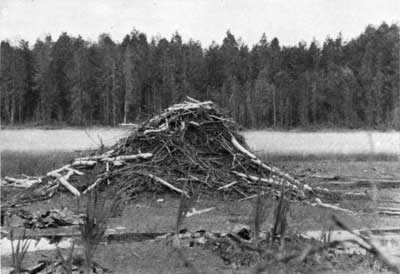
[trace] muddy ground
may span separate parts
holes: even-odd
[[[284,161],[274,164],[308,182],[312,185],[327,186],[332,189],[347,191],[367,192],[369,198],[356,198],[332,201],[342,207],[359,212],[359,214],[351,215],[296,203],[291,204],[288,219],[288,233],[299,233],[309,230],[320,230],[332,227],[331,216],[333,212],[354,229],[367,228],[400,227],[400,217],[377,215],[376,210],[379,206],[390,207],[400,207],[400,186],[395,184],[371,184],[367,182],[350,186],[346,185],[346,177],[391,179],[400,177],[400,162],[383,161],[379,162],[353,162],[324,160],[307,162]],[[192,273],[194,269],[187,267],[165,238],[151,241],[135,242],[127,240],[123,242],[113,242],[99,246],[94,259],[115,273]],[[109,227],[123,227],[131,231],[142,232],[169,232],[174,231],[179,202],[179,197],[169,194],[148,194],[131,201],[124,209],[122,216],[110,220]],[[220,195],[210,196],[202,195],[195,209],[215,207],[213,211],[185,219],[182,227],[190,231],[204,230],[213,232],[220,231],[229,232],[239,225],[252,223],[253,200],[240,201],[221,197]],[[321,260],[314,257],[304,265],[288,264],[272,264],[265,273],[386,273],[387,271],[382,265],[369,257],[345,254],[335,255],[329,260]],[[200,246],[184,247],[184,256],[202,273],[253,273],[254,266],[239,266],[225,261],[211,250]],[[32,211],[66,207],[76,210],[77,205],[74,199],[67,193],[63,193],[50,200],[31,204],[25,208]],[[56,251],[37,251],[28,253],[25,263],[31,266],[41,259],[56,256]],[[273,211],[276,202],[271,201],[269,215],[262,229],[268,232],[272,223]],[[11,264],[11,256],[1,256],[2,269]],[[322,182],[321,177],[335,177],[336,174],[341,176]],[[11,224],[18,220],[10,220]]]

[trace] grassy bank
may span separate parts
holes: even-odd
[[[29,152],[7,151],[3,151],[1,154],[1,176],[15,176],[23,174],[33,176],[39,176],[45,174],[50,171],[54,169],[62,166],[69,162],[79,155],[81,153],[75,152],[54,151],[48,152]]]
[[[24,151],[26,152],[6,150],[1,153],[1,176],[15,176],[23,174],[33,176],[37,176],[45,174],[49,171],[67,164],[75,158],[86,154],[85,152],[49,151],[34,152]],[[399,156],[395,154],[387,154],[385,153],[375,154],[362,153],[356,154],[278,154],[274,153],[258,152],[257,154],[263,161],[275,163],[296,162],[310,162],[325,161],[348,162],[393,162],[400,161]]]

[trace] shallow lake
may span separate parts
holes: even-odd
[[[246,131],[243,133],[248,143],[252,150],[265,153],[289,155],[292,154],[360,154],[395,154],[400,155],[400,132],[396,131],[388,132],[358,131],[330,132],[319,132],[271,131],[262,130],[258,131]],[[63,150],[65,151],[82,150],[91,148],[95,148],[101,143],[108,145],[114,144],[117,140],[126,136],[130,131],[126,128],[91,128],[89,129],[60,129],[54,130],[32,129],[12,129],[1,130],[0,135],[0,150],[25,151]]]

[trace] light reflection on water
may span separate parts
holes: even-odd
[[[335,154],[379,153],[400,154],[400,132],[393,131],[389,132],[350,131],[346,132],[293,132],[265,131],[261,130],[257,131],[252,130],[243,132],[243,134],[252,150],[269,153],[286,154],[326,154],[331,153]],[[1,130],[0,135],[0,150],[33,151],[58,150],[68,151],[95,148],[101,141],[106,145],[112,145],[119,139],[129,134],[129,129],[125,128],[92,128],[88,129],[59,129],[53,130],[29,129]]]

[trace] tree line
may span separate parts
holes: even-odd
[[[116,125],[122,122],[140,121],[181,100],[187,95],[202,100],[213,100],[244,127],[253,128],[275,127],[280,128],[305,127],[380,128],[400,128],[399,53],[399,25],[382,23],[379,27],[369,26],[358,37],[344,42],[340,34],[335,38],[327,38],[321,46],[316,40],[309,44],[301,42],[294,46],[281,46],[277,37],[269,41],[264,33],[256,45],[249,47],[228,30],[221,45],[214,42],[206,49],[194,39],[184,43],[177,32],[169,39],[157,37],[148,39],[144,33],[134,30],[119,43],[112,40],[109,35],[103,33],[95,43],[63,33],[55,41],[49,36],[30,47],[28,42],[22,40],[18,46],[13,46],[7,41],[1,41],[1,120],[3,124],[50,124],[55,123],[85,126],[98,124],[105,125]]]

